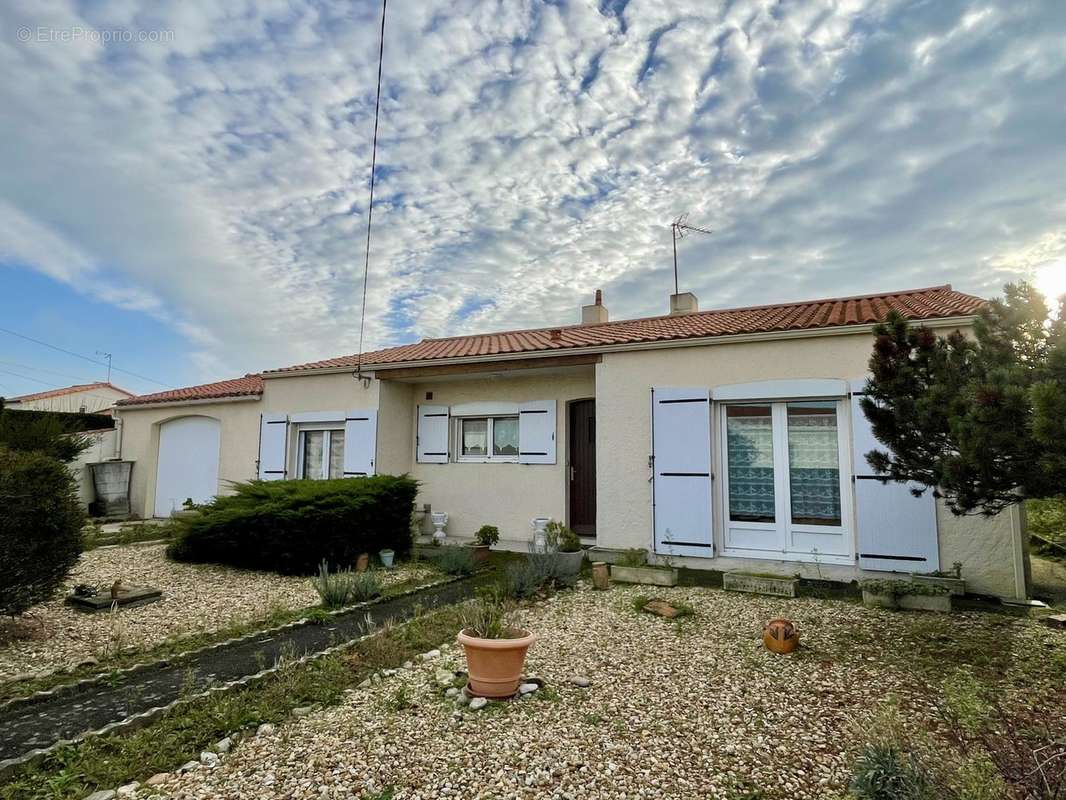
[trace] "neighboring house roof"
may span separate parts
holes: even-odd
[[[134,398],[133,393],[116,386],[108,382],[96,382],[94,383],[75,385],[5,399],[9,403],[19,403],[46,399],[104,389],[109,389]]]
[[[263,383],[261,376],[257,374],[247,374],[243,377],[205,384],[132,397],[118,402],[116,406],[168,403],[196,400],[209,400],[262,395]]]
[[[363,354],[361,364],[369,369],[387,364],[513,354],[548,355],[576,349],[747,334],[826,329],[844,326],[873,324],[884,321],[892,309],[912,320],[933,320],[971,316],[987,303],[984,299],[952,290],[950,285],[882,294],[708,311],[603,323],[561,326],[433,339]],[[250,374],[241,378],[120,400],[119,406],[215,399],[262,394],[262,375]],[[264,375],[320,370],[355,368],[358,356],[351,355],[266,371]]]
[[[564,352],[569,349],[746,334],[818,329],[883,322],[892,309],[913,320],[928,320],[972,315],[987,302],[981,298],[954,291],[949,284],[935,287],[872,295],[707,311],[602,323],[560,326],[432,339],[363,354],[361,361],[363,367],[419,361],[495,355],[553,353]],[[354,354],[267,371],[263,374],[335,368],[354,368],[359,361]]]

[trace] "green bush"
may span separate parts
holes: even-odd
[[[480,545],[487,545],[491,547],[498,543],[500,534],[496,526],[486,524],[481,526],[475,534],[475,540]]]
[[[932,782],[923,767],[912,754],[903,752],[897,748],[883,743],[874,743],[865,747],[854,767],[850,788],[852,795],[858,800],[933,800]]]
[[[53,596],[78,560],[82,549],[81,531],[86,519],[77,498],[75,481],[64,463],[41,452],[17,452],[0,447],[0,583],[0,615],[14,616]]]
[[[372,599],[380,595],[382,590],[381,578],[374,572],[353,572],[349,569],[331,573],[327,564],[324,560],[320,565],[318,577],[312,579],[312,584],[320,596],[323,606],[327,608],[338,608]]]
[[[360,553],[392,549],[398,558],[409,554],[412,545],[410,523],[418,483],[407,476],[380,475],[365,478],[324,480],[255,481],[233,485],[234,494],[220,497],[202,507],[200,516],[179,520],[177,538],[167,549],[168,556],[179,561],[220,564],[291,574],[313,575],[324,560],[332,568],[352,566]]]
[[[460,546],[443,546],[432,556],[437,567],[448,574],[462,576],[473,574],[476,567],[472,553],[468,548]]]
[[[544,552],[537,552],[531,544],[525,560],[509,563],[506,568],[503,583],[507,596],[518,599],[527,599],[542,591],[546,591],[552,588],[570,588],[576,584],[577,575],[569,571],[565,563],[557,551],[550,549]]]

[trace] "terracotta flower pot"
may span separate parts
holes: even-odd
[[[363,553],[358,556],[356,563],[356,571],[361,573],[367,571],[369,564],[369,553]]]
[[[609,576],[608,567],[605,562],[592,562],[592,577],[594,589],[605,590],[609,588]]]
[[[489,556],[490,546],[476,543],[470,543],[466,545],[471,549],[473,559],[476,564],[483,564],[489,562]]]
[[[466,629],[458,634],[457,640],[463,647],[467,656],[469,677],[468,690],[471,694],[488,698],[506,698],[514,695],[521,681],[525,656],[536,637],[527,630],[515,630],[515,638],[503,639],[485,639],[474,636]]]
[[[782,618],[774,618],[767,623],[763,631],[763,641],[766,648],[775,653],[784,654],[793,652],[799,644],[799,633],[792,621]]]

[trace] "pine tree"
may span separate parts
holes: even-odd
[[[873,451],[866,456],[872,468],[886,479],[921,483],[918,494],[930,489],[957,515],[978,512],[990,516],[1023,499],[1066,495],[1066,295],[1059,299],[1057,317],[1052,320],[1048,303],[1030,284],[1006,285],[1004,299],[991,301],[979,314],[971,337],[957,331],[943,338],[921,324],[911,324],[895,312],[877,328],[863,408],[876,436],[891,452]]]

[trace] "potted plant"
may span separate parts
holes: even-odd
[[[951,597],[947,588],[934,584],[897,580],[883,580],[876,579],[862,581],[860,585],[862,590],[864,604],[872,607],[951,612]]]
[[[379,557],[384,568],[391,569],[394,563],[395,553],[393,549],[382,549],[379,553]]]
[[[576,576],[580,571],[585,555],[578,536],[572,529],[553,519],[548,524],[545,531],[546,543],[549,550],[557,553],[557,557],[560,564],[561,572],[564,576]]]
[[[499,529],[495,526],[486,524],[481,526],[476,532],[474,541],[466,545],[471,549],[475,563],[482,564],[488,561],[490,547],[499,542]]]
[[[647,565],[647,549],[633,548],[625,551],[611,567],[611,577],[618,582],[656,585],[665,586],[676,586],[678,578],[678,570],[668,564],[660,565]]]
[[[469,680],[467,689],[470,694],[496,699],[512,697],[520,685],[526,653],[537,637],[514,624],[507,606],[499,596],[483,595],[462,608],[463,627],[457,638],[467,657]]]

